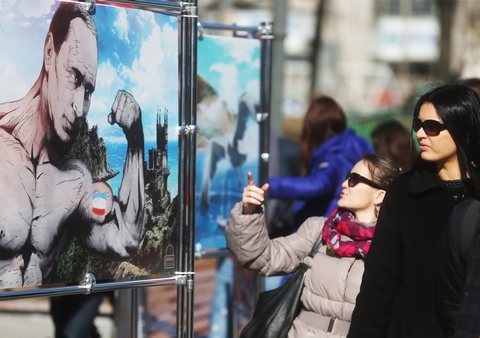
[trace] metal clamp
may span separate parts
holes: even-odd
[[[94,10],[96,3],[96,1],[94,0],[82,0],[80,1],[88,12],[92,12]]]
[[[182,17],[189,17],[198,18],[197,9],[197,7],[192,5],[191,3],[182,2],[180,3],[181,7]]]
[[[197,38],[200,39],[203,37],[204,32],[204,28],[201,22],[197,22]]]
[[[179,276],[184,275],[193,275],[196,273],[194,272],[183,272],[178,271],[174,272],[174,275],[181,275]]]
[[[273,33],[273,24],[272,22],[266,23],[267,22],[262,22],[258,27],[258,33],[260,34],[262,39],[272,39],[274,38]]]
[[[196,272],[178,272],[178,271],[174,273],[175,277],[179,279],[178,282],[178,284],[185,285],[187,286],[187,289],[192,290],[193,288],[193,279],[188,279],[187,281],[187,276],[196,274],[194,273]]]
[[[176,286],[177,285],[185,285],[186,283],[186,279],[187,277],[183,275],[175,275]]]
[[[194,288],[194,280],[192,279],[188,279],[186,283],[187,289],[188,290],[193,290]]]
[[[258,123],[265,121],[269,117],[269,113],[267,112],[261,112],[256,114],[256,118],[257,122],[260,122]]]
[[[86,293],[87,295],[91,293],[91,291],[95,288],[96,284],[96,280],[95,276],[91,273],[87,273],[83,282],[81,285],[85,286],[87,290],[86,289]]]
[[[200,130],[198,125],[188,125],[184,126],[178,126],[177,133],[178,135],[197,134],[198,134]]]

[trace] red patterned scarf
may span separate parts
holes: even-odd
[[[354,217],[352,213],[344,210],[335,209],[325,222],[322,235],[323,239],[327,243],[327,248],[331,250],[339,256],[346,257],[355,257],[364,259],[368,253],[375,230],[375,225],[368,227],[366,227],[357,222],[353,221]],[[345,241],[341,239],[342,235],[348,236],[353,241]]]

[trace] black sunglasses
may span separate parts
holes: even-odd
[[[416,133],[420,128],[423,128],[424,132],[429,136],[435,136],[439,135],[441,131],[447,129],[447,127],[439,122],[434,120],[426,120],[422,122],[418,117],[413,119],[413,129]]]
[[[349,181],[348,182],[348,187],[353,187],[360,183],[363,183],[368,185],[374,188],[384,190],[381,186],[370,180],[356,173],[353,173],[349,172],[346,176],[345,180]]]

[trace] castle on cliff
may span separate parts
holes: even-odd
[[[152,200],[154,214],[160,213],[164,211],[166,206],[170,203],[170,194],[167,188],[167,180],[170,173],[170,168],[168,165],[168,110],[165,108],[162,113],[161,109],[157,109],[156,130],[156,148],[152,148],[148,150],[149,160],[145,175],[145,183],[149,185],[147,191]],[[162,116],[163,114],[163,124],[162,121]]]

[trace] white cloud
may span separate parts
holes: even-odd
[[[246,87],[246,91],[253,96],[258,103],[260,103],[260,80],[258,79],[259,80],[255,79],[257,80],[252,80],[248,81]]]
[[[157,109],[167,108],[172,112],[176,110],[177,98],[171,99],[172,94],[171,87],[178,88],[178,73],[177,69],[178,49],[178,32],[167,24],[159,27],[152,13],[144,13],[140,11],[140,15],[135,15],[135,21],[131,21],[131,16],[127,17],[119,14],[115,22],[115,35],[127,41],[127,30],[133,33],[136,39],[144,39],[136,41],[136,48],[130,47],[128,55],[135,53],[133,60],[129,58],[123,59],[121,49],[117,52],[112,52],[109,60],[101,63],[98,68],[96,89],[89,116],[90,125],[103,123],[102,129],[98,133],[108,138],[117,137],[121,130],[105,124],[104,120],[110,111],[112,103],[119,88],[129,91],[141,107],[143,116],[145,137],[154,139],[156,133],[154,121]],[[129,41],[131,47],[133,41]]]
[[[210,67],[210,71],[214,71],[218,72],[221,76],[219,83],[219,87],[221,98],[231,107],[236,111],[238,107],[238,99],[241,94],[236,86],[237,84],[238,70],[235,64],[216,63]]]
[[[257,47],[248,40],[243,41],[241,40],[234,43],[232,43],[231,49],[230,47],[231,54],[234,60],[239,63],[243,62],[246,63],[250,63],[252,60],[252,56],[255,49]]]
[[[114,67],[108,59],[107,61],[103,62],[98,66],[96,86],[95,91],[92,97],[92,101],[88,118],[90,126],[94,125],[98,125],[105,128],[106,124],[105,123],[107,117],[110,112],[113,101],[117,90],[124,87],[125,83],[122,78],[118,75],[119,70]],[[106,134],[106,130],[99,130],[102,135]]]
[[[122,8],[119,8],[118,13],[117,19],[118,20],[114,21],[113,25],[116,29],[117,34],[118,34],[120,39],[125,41],[128,43],[130,43],[128,36],[129,27],[126,10]]]
[[[132,83],[134,87],[135,95],[139,97],[139,101],[148,102],[158,102],[158,98],[165,96],[165,82],[172,80],[167,78],[168,69],[163,68],[168,66],[164,64],[166,56],[165,49],[162,40],[166,38],[164,34],[157,25],[152,27],[151,33],[142,44],[139,50],[139,56],[133,63],[129,75]],[[152,109],[161,107],[151,107]]]
[[[2,69],[2,81],[0,81],[0,102],[6,102],[13,101],[17,100],[21,98],[27,93],[30,88],[32,84],[30,83],[27,84],[25,79],[22,73],[17,69],[16,64],[10,62],[0,57],[0,69]]]
[[[15,18],[16,17],[15,13],[11,12],[3,12],[3,9],[1,7],[1,1],[0,3],[0,13],[2,13],[2,20],[7,23],[12,22]]]
[[[145,29],[144,28],[147,24],[150,25],[156,25],[156,23],[154,17],[154,13],[149,11],[138,11],[137,15],[134,17],[137,19],[137,23],[144,31]]]
[[[17,4],[16,9],[20,11],[26,18],[33,17],[40,17],[50,13],[51,7],[55,4],[56,0],[37,0],[33,1],[29,0],[18,0],[16,4]],[[15,1],[11,3],[15,6]]]
[[[3,0],[1,1],[0,2],[0,12],[4,13],[5,12],[12,9],[14,4],[15,4],[16,0]]]
[[[98,90],[110,90],[113,86],[118,87],[124,86],[124,81],[118,76],[117,71],[113,66],[109,60],[100,64],[98,68],[96,86]]]
[[[102,130],[99,130],[99,134],[103,136],[107,133],[101,128],[110,127],[106,123],[108,115],[111,111],[111,106],[113,102],[107,102],[104,98],[94,94],[89,111],[87,119],[88,119],[89,127],[93,127],[91,126],[96,125]]]

